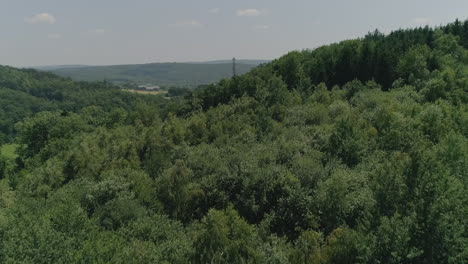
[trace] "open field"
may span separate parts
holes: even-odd
[[[124,91],[133,93],[149,95],[162,95],[167,93],[168,92],[163,90],[157,91],[149,91],[137,90],[125,89],[121,89]]]

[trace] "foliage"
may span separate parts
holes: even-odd
[[[15,136],[17,157],[9,153],[0,156],[0,262],[11,263],[410,263],[468,263],[468,106],[468,22],[457,22],[443,27],[400,30],[385,36],[377,31],[362,38],[325,46],[312,51],[292,52],[249,73],[167,99],[122,93],[104,83],[77,83],[50,74],[0,67],[0,91],[11,91],[10,102],[16,97],[23,103],[10,108],[0,105],[6,112],[0,128],[8,142]],[[12,119],[7,118],[12,113],[22,113]]]

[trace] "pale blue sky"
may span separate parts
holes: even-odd
[[[182,61],[204,61],[234,57],[246,59],[274,59],[292,50],[311,48],[337,41],[361,36],[377,28],[385,32],[395,29],[426,25],[438,25],[453,21],[457,18],[464,20],[468,17],[468,0],[276,0],[86,0],[0,0],[0,64],[18,66],[70,64],[90,64],[94,65]]]

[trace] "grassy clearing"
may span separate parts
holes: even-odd
[[[157,91],[151,91],[135,90],[123,89],[123,91],[134,93],[149,95],[160,95],[165,94],[168,92],[163,90]]]

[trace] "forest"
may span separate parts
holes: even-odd
[[[104,80],[118,84],[124,84],[129,82],[146,83],[151,83],[163,86],[173,86],[194,88],[200,85],[214,83],[221,79],[232,75],[232,61],[220,60],[222,61],[183,63],[151,63],[145,64],[123,65],[97,66],[76,66],[38,67],[39,70],[47,71],[64,77],[68,77],[78,81],[100,81]],[[254,60],[238,60],[236,64],[236,69],[239,74],[243,74],[248,72],[254,67],[268,61]]]
[[[375,31],[361,38],[348,40],[311,50],[295,51],[244,74],[166,98],[125,93],[107,82],[77,82],[48,73],[0,67],[0,181],[0,263],[313,263],[468,263],[468,21],[456,21],[445,26],[404,29],[385,34]]]

